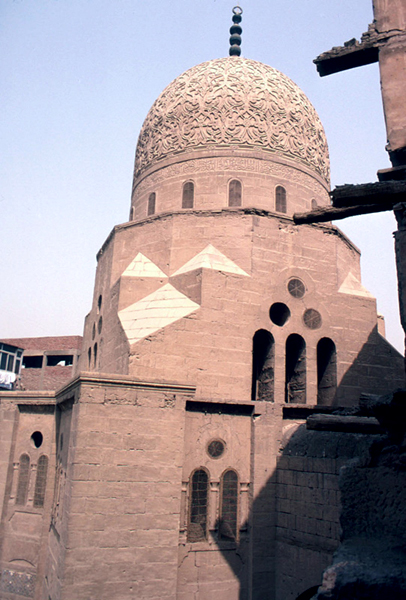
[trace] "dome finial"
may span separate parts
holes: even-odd
[[[230,43],[229,56],[240,56],[241,52],[241,37],[242,29],[240,23],[242,19],[242,15],[243,11],[240,6],[236,6],[232,9],[233,15],[232,20],[233,24],[230,29]]]

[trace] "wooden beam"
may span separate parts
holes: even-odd
[[[390,180],[388,181],[378,182],[355,185],[350,184],[336,187],[330,194],[333,207],[339,208],[360,205],[372,205],[379,204],[383,206],[388,205],[390,210],[394,203],[399,203],[406,202],[406,181],[401,181]]]
[[[387,203],[383,204],[367,204],[355,205],[348,207],[337,208],[333,206],[319,207],[318,208],[306,213],[294,213],[293,218],[295,224],[308,224],[338,220],[353,216],[391,210],[396,202],[392,204]]]
[[[354,38],[344,43],[344,46],[334,47],[330,50],[319,55],[313,62],[316,64],[317,70],[322,77],[328,75],[338,72],[373,63],[379,61],[379,47],[387,40],[388,34],[378,34],[373,23],[367,32],[362,35],[360,43]]]

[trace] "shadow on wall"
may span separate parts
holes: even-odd
[[[242,568],[240,562],[235,561],[235,556],[246,556],[247,539],[243,532],[233,552],[216,539],[219,548],[240,582],[239,600],[294,600],[310,598],[321,583],[322,573],[331,563],[333,555],[339,544],[340,536],[340,500],[338,478],[340,468],[350,460],[368,451],[371,444],[381,436],[356,433],[307,430],[305,423],[300,425],[288,422],[282,451],[275,470],[255,499],[248,520],[242,527],[242,532],[247,527],[251,540],[252,563]],[[228,529],[223,519],[218,525],[220,529]],[[248,590],[252,580],[252,596]]]
[[[369,452],[370,445],[380,438],[380,434],[369,434],[350,431],[328,431],[308,430],[305,423],[299,425],[288,418],[284,421],[285,439],[274,471],[255,498],[247,522],[241,527],[241,536],[233,553],[218,540],[216,533],[230,529],[222,515],[213,536],[224,557],[240,582],[239,600],[301,600],[312,597],[316,589],[321,583],[322,573],[331,563],[333,555],[339,544],[341,499],[338,482],[339,469],[351,459]],[[326,411],[331,414],[331,407],[350,406],[358,407],[360,393],[384,394],[404,385],[404,358],[374,328],[365,344],[343,378]],[[236,569],[236,556],[245,557],[251,555],[242,569],[240,560]],[[324,412],[320,405],[315,412]],[[326,348],[330,353],[331,349],[326,342]],[[273,387],[273,378],[268,377]]]
[[[344,375],[338,388],[334,405],[344,406],[357,405],[360,397],[361,393],[382,395],[394,390],[405,386],[405,375],[404,358],[386,339],[379,334],[377,326],[371,332],[368,339],[355,359]]]

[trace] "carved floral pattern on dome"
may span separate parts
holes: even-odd
[[[150,110],[144,123],[138,140],[135,163],[135,177],[154,162],[174,153],[187,150],[234,146],[272,151],[289,158],[299,160],[312,168],[329,182],[329,164],[328,149],[324,131],[318,115],[303,92],[287,77],[271,67],[255,61],[234,57],[205,62],[187,71],[176,79],[163,91]]]

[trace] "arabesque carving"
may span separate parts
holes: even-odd
[[[186,150],[232,146],[272,151],[292,159],[299,160],[316,171],[328,182],[329,178],[329,160],[327,143],[321,122],[315,110],[303,92],[286,76],[269,66],[255,61],[236,57],[230,57],[206,62],[187,71],[176,79],[163,91],[150,110],[143,125],[138,141],[135,164],[135,178],[152,163],[176,152]]]

